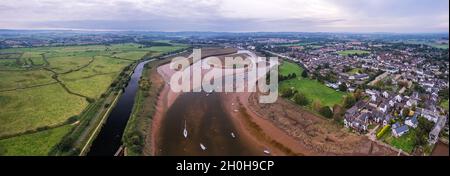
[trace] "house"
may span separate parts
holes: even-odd
[[[395,137],[400,137],[409,131],[409,129],[407,125],[402,125],[400,126],[399,126],[395,128],[392,129],[392,133],[394,136]]]
[[[384,113],[386,113],[388,110],[388,104],[386,103],[382,103],[378,108],[378,110]]]
[[[408,107],[411,107],[417,105],[417,100],[413,99],[409,99],[406,103],[407,108]]]
[[[385,126],[390,123],[391,119],[393,119],[393,118],[390,114],[386,114],[388,115],[384,116],[383,122],[383,126]]]
[[[399,95],[395,96],[394,98],[397,102],[401,102],[402,101],[402,97]]]
[[[364,80],[369,79],[369,75],[367,74],[360,74],[352,76],[355,78],[353,79]]]
[[[371,97],[371,101],[374,102],[378,101],[377,100],[377,96],[376,95],[372,95]]]
[[[390,100],[389,103],[390,107],[393,107],[395,104],[396,103],[392,100]]]
[[[366,93],[370,95],[374,95],[378,94],[378,91],[374,90],[366,89],[365,92]]]
[[[379,111],[374,111],[372,112],[372,116],[373,120],[377,123],[380,123],[383,119],[383,113]]]
[[[396,122],[396,123],[392,125],[392,128],[397,128],[401,126],[400,122]]]
[[[385,90],[382,94],[384,98],[388,98],[389,96],[389,92],[388,94]]]
[[[418,124],[417,114],[416,114],[412,117],[408,118],[405,120],[405,124],[412,128],[417,128]]]
[[[435,124],[438,120],[438,114],[437,114],[434,112],[430,110],[426,109],[421,109],[417,110],[420,111],[421,115],[428,120],[434,122]]]

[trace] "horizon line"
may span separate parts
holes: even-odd
[[[149,32],[175,33],[228,33],[232,34],[247,33],[312,33],[345,34],[449,34],[449,31],[433,32],[381,32],[383,31],[375,32],[347,32],[317,31],[262,31],[215,31],[203,30],[191,31],[187,30],[183,31],[184,30],[178,31],[166,31],[160,30],[162,31],[152,30],[141,30],[125,29],[127,30],[119,29],[95,29],[73,28],[0,28],[0,31],[7,31],[5,30],[13,31],[17,31],[21,30],[28,31],[72,31],[95,32]]]

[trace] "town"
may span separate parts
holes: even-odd
[[[384,42],[369,40],[339,40],[321,43],[315,42],[304,42],[297,40],[272,38],[257,42],[258,44],[265,43],[260,48],[264,52],[298,64],[323,84],[335,90],[349,93],[344,99],[345,113],[340,114],[345,127],[357,133],[367,135],[371,139],[377,142],[385,142],[393,145],[408,155],[418,146],[422,151],[415,151],[416,154],[430,152],[430,147],[436,144],[440,139],[448,144],[448,72],[449,68],[448,55],[448,39],[435,41],[441,44],[447,44],[447,49],[441,49],[425,44],[411,44],[400,42]],[[251,49],[256,46],[246,46]]]

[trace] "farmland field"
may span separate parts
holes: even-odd
[[[126,67],[145,56],[155,56],[187,47],[182,45],[145,47],[139,44],[127,43],[125,44],[69,46],[55,47],[13,48],[0,50],[0,105],[0,155],[6,150],[5,155],[46,155],[52,146],[59,142],[64,135],[71,129],[65,125],[71,117],[80,115],[92,101],[99,99],[102,94],[106,92],[124,69]]]
[[[309,100],[312,101],[316,100],[320,101],[322,105],[330,106],[331,107],[336,104],[341,104],[342,100],[345,93],[336,91],[315,80],[307,79],[309,78],[304,78],[300,76],[303,71],[301,67],[296,64],[288,62],[284,62],[280,67],[280,74],[285,75],[292,73],[296,73],[297,77],[293,79],[283,81],[280,85],[280,90],[288,88],[293,88],[300,92],[304,93]]]
[[[346,50],[342,51],[339,51],[337,52],[339,55],[346,56],[354,54],[367,54],[371,53],[369,51],[359,50]]]
[[[87,103],[84,98],[69,94],[58,84],[53,84],[51,85],[13,91],[0,92],[0,101],[2,105],[0,108],[0,132],[0,136],[22,133],[28,130],[34,130],[40,127],[62,124],[64,122],[70,117],[78,114],[86,107]]]
[[[47,155],[54,146],[61,140],[63,136],[69,132],[72,127],[71,125],[66,125],[64,126],[31,134],[24,135],[16,137],[8,138],[9,139],[0,140],[0,155],[4,155],[9,156],[7,155],[15,156],[19,155],[30,156],[34,156]]]

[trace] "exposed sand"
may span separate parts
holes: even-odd
[[[296,105],[280,98],[276,103],[268,104],[259,104],[257,101],[257,93],[221,93],[221,98],[223,103],[223,107],[228,113],[240,136],[242,136],[246,143],[250,144],[254,147],[262,150],[267,149],[271,151],[271,155],[395,155],[396,153],[382,146],[377,145],[365,137],[350,133],[330,121],[324,119],[304,110]],[[171,91],[169,84],[165,84],[164,88],[160,93],[155,114],[153,118],[151,145],[153,149],[157,149],[157,144],[160,126],[166,112],[180,94]],[[167,64],[158,67],[158,72],[167,83],[174,72]],[[151,153],[155,155],[156,151]]]

